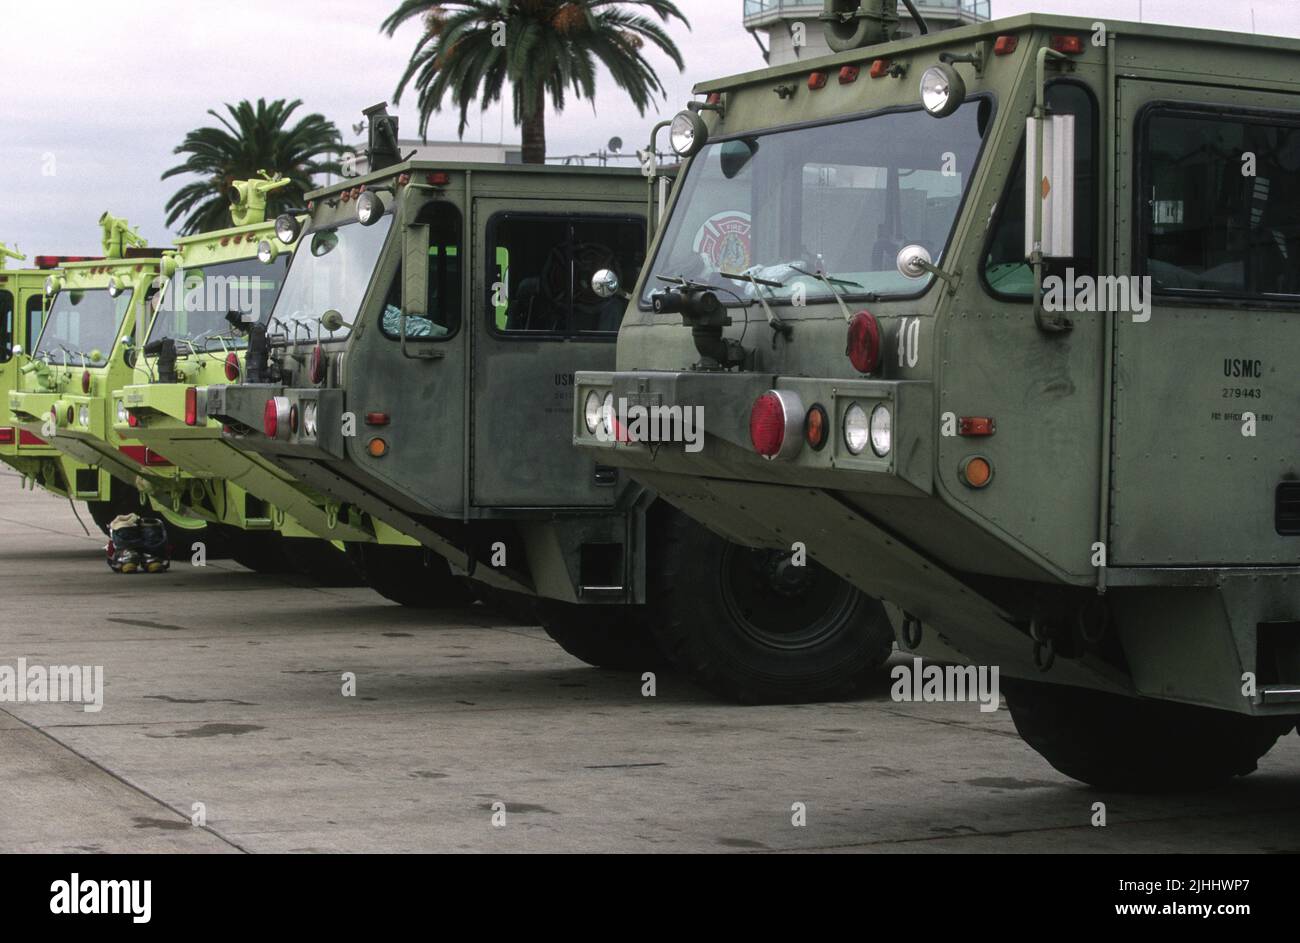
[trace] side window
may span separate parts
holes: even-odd
[[[636,217],[570,217],[506,214],[496,216],[488,223],[489,270],[489,302],[495,330],[506,335],[570,336],[617,333],[628,301],[618,296],[604,300],[591,291],[591,278],[599,270],[609,268],[617,273],[623,286],[634,286],[644,259],[645,223]]]
[[[15,318],[14,297],[9,291],[0,290],[0,363],[9,361],[12,356],[12,348],[14,341],[14,322]]]
[[[460,325],[462,297],[461,245],[462,219],[460,211],[451,204],[438,202],[427,204],[416,217],[416,223],[430,225],[430,244],[428,250],[428,293],[425,311],[421,316],[407,316],[405,330],[408,339],[433,340],[448,337],[456,332]],[[401,328],[402,273],[400,265],[385,302],[381,325],[382,332],[391,339],[399,339]]]
[[[1300,296],[1300,118],[1283,119],[1260,116],[1163,110],[1152,113],[1146,121],[1140,253],[1155,290],[1164,294],[1265,300]]]
[[[1076,169],[1075,191],[1076,195],[1075,258],[1068,260],[1047,260],[1044,265],[1044,277],[1055,275],[1064,277],[1066,268],[1072,268],[1077,275],[1095,275],[1097,271],[1097,199],[1096,110],[1091,94],[1082,86],[1067,82],[1057,82],[1047,86],[1046,101],[1050,113],[1075,115]],[[1025,145],[1022,141],[989,235],[983,267],[983,276],[987,289],[997,296],[1030,299],[1033,291],[1033,270],[1025,255]]]
[[[26,320],[25,351],[29,353],[34,350],[44,325],[44,304],[45,300],[43,295],[33,295],[28,300],[26,306]]]

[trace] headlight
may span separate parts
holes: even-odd
[[[124,401],[119,400],[117,403],[116,410],[117,422],[124,425],[128,423],[128,413]]]
[[[361,194],[357,201],[357,217],[361,225],[368,226],[376,222],[383,216],[385,208],[382,200],[377,193],[366,191]]]
[[[699,151],[707,141],[708,135],[707,127],[697,113],[688,110],[677,113],[670,126],[670,144],[674,152],[683,157],[690,157]]]
[[[274,243],[268,239],[263,239],[258,243],[257,254],[258,261],[264,264],[270,264],[278,256],[278,251]]]
[[[90,412],[88,406],[82,406],[79,408],[78,417],[79,424],[83,427],[88,427],[90,423]]]
[[[845,444],[851,454],[858,455],[862,453],[867,446],[870,437],[868,416],[861,406],[855,403],[848,408],[845,414],[843,432]]]
[[[870,436],[872,448],[876,455],[883,458],[890,453],[892,446],[892,417],[889,408],[884,404],[878,404],[871,413],[870,422]]]
[[[928,68],[922,75],[920,86],[920,94],[924,108],[934,117],[943,118],[953,113],[964,101],[966,92],[965,85],[959,73],[951,65],[941,64]]]
[[[290,214],[283,214],[277,218],[274,225],[276,237],[285,245],[292,245],[298,238],[300,231],[300,226],[296,217]]]
[[[601,421],[605,434],[612,439],[614,434],[615,407],[614,398],[614,393],[611,391],[606,393],[601,405]]]
[[[308,401],[304,404],[303,409],[302,423],[304,435],[310,438],[315,438],[317,433],[317,403]]]
[[[601,395],[593,389],[587,395],[584,405],[584,418],[587,431],[594,435],[597,431],[601,421],[603,409]]]

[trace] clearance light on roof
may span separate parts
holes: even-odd
[[[824,72],[814,72],[809,75],[807,83],[809,90],[819,90],[825,87],[828,81],[828,75]]]
[[[872,79],[879,79],[889,74],[889,62],[885,59],[875,59],[870,67],[869,74]]]
[[[430,172],[426,178],[428,184],[432,186],[443,187],[448,186],[451,181],[450,174],[446,172]]]
[[[1057,52],[1072,55],[1081,55],[1084,51],[1084,46],[1082,38],[1078,36],[1071,36],[1062,35],[1058,36],[1053,36],[1051,40],[1051,48]]]
[[[1002,35],[996,38],[994,49],[994,54],[998,56],[1003,56],[1013,54],[1018,47],[1018,37],[1014,35]]]
[[[840,85],[852,84],[858,79],[860,70],[858,66],[854,65],[846,65],[841,68],[838,79]]]

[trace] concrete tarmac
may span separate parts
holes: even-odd
[[[82,506],[88,537],[65,500],[21,490],[17,474],[0,469],[0,665],[102,665],[105,683],[102,711],[67,703],[0,702],[0,852],[834,851],[899,852],[1300,852],[1300,736],[1287,735],[1249,777],[1209,793],[1155,798],[1098,792],[1057,773],[1020,740],[1005,709],[982,714],[974,704],[894,703],[886,673],[871,694],[853,703],[760,707],[730,706],[667,673],[658,675],[656,696],[643,697],[641,676],[592,670],[567,656],[536,627],[520,627],[478,606],[445,612],[408,611],[365,589],[323,589],[290,579],[256,575],[227,560],[146,576],[116,576],[104,563],[101,537]],[[1098,802],[1105,804],[1106,827],[1092,825]],[[342,694],[347,672],[356,677],[355,697]],[[806,809],[806,825],[793,825],[796,803]]]

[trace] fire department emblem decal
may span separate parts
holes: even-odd
[[[707,261],[714,271],[741,272],[751,266],[751,243],[752,219],[749,214],[727,210],[710,217],[701,227],[695,239],[694,250]]]

